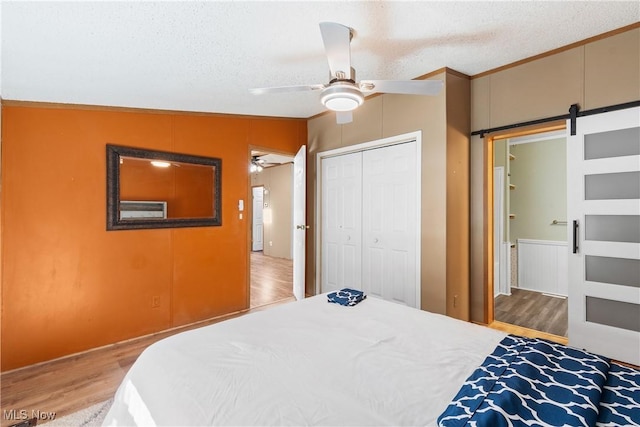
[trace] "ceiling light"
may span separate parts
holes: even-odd
[[[353,84],[335,84],[324,89],[321,96],[321,103],[327,108],[334,111],[351,111],[362,105],[364,98],[360,90],[352,85]]]
[[[170,166],[171,164],[170,162],[153,160],[155,161],[151,161],[151,164],[156,167],[166,168]]]
[[[264,163],[264,160],[260,159],[256,156],[253,156],[251,162],[249,170],[250,170],[250,173],[261,172],[263,169],[262,163]]]

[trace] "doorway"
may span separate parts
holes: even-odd
[[[568,324],[567,283],[568,279],[567,264],[568,259],[566,205],[566,133],[564,124],[516,132],[507,135],[494,135],[486,140],[487,158],[486,187],[490,209],[486,220],[491,222],[490,233],[487,237],[488,273],[488,303],[489,323],[495,322],[539,332],[539,336],[555,338],[566,341]]]
[[[250,151],[250,201],[248,205],[251,210],[247,224],[250,243],[249,266],[249,307],[254,308],[293,299],[292,218],[293,156],[255,148]]]

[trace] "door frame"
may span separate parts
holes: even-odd
[[[494,141],[504,139],[560,130],[566,130],[566,120],[560,120],[506,131],[485,134],[483,144],[483,161],[484,165],[483,184],[483,206],[484,212],[483,253],[484,263],[483,267],[484,313],[484,324],[490,325],[496,321],[494,315],[494,279],[493,275],[494,265],[494,196],[493,192],[494,154]],[[542,332],[539,332],[538,336],[566,342],[566,338]]]
[[[506,167],[502,166],[494,166],[493,169],[494,170],[493,175],[494,179],[492,184],[495,190],[496,184],[501,184],[502,190],[500,197],[494,197],[494,207],[493,211],[494,219],[494,244],[493,248],[495,257],[496,253],[496,241],[499,246],[497,250],[499,260],[498,265],[498,277],[502,280],[501,272],[503,267],[502,262],[505,261],[505,257],[501,255],[503,251],[504,242],[503,241],[505,233],[504,227],[505,217],[504,213],[505,205],[504,188]],[[498,282],[498,286],[494,286],[494,298],[498,295],[502,293],[502,288]],[[499,227],[495,227],[496,209],[498,212],[498,217],[503,226]],[[496,264],[494,259],[493,277],[495,283],[496,271]],[[499,176],[499,183],[496,183],[496,177]],[[496,200],[499,199],[498,207],[496,205]],[[498,290],[498,294],[496,294],[496,287]],[[493,193],[495,196],[495,191]]]
[[[315,290],[316,295],[320,293],[321,276],[322,228],[321,230],[322,219],[321,215],[322,209],[322,160],[325,158],[358,152],[416,141],[417,183],[416,193],[418,198],[417,209],[418,220],[416,234],[421,236],[421,199],[422,139],[422,130],[411,132],[380,139],[329,150],[317,153],[316,158],[316,181],[315,198],[317,206],[314,212],[314,231],[316,259],[316,267]],[[421,288],[420,284],[421,272],[421,240],[419,237],[416,242],[417,293],[416,298],[417,303],[420,304],[421,298]]]

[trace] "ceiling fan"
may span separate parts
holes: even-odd
[[[320,22],[320,29],[330,69],[330,81],[326,84],[316,84],[272,87],[251,89],[252,94],[260,94],[305,91],[320,91],[320,100],[325,107],[336,112],[337,124],[351,123],[352,119],[352,111],[364,103],[364,94],[375,93],[413,94],[422,95],[437,95],[443,87],[443,82],[436,80],[362,80],[356,83],[355,76],[355,70],[351,67],[350,44],[354,30],[341,24],[329,22]]]
[[[288,155],[277,154],[271,153],[265,153],[257,151],[252,151],[250,166],[250,172],[261,172],[265,168],[276,166],[286,163],[293,163],[293,157]]]

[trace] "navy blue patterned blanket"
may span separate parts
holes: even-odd
[[[438,419],[439,427],[483,426],[627,426],[640,425],[640,371],[614,364],[603,357],[544,340],[527,338],[510,335],[503,339],[494,351],[466,381],[452,402]]]
[[[608,377],[600,401],[600,410],[597,425],[602,427],[627,426],[640,426],[640,371],[612,363],[608,373]]]

